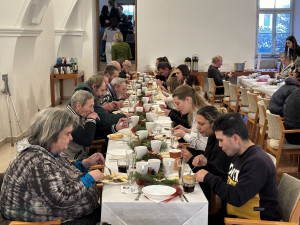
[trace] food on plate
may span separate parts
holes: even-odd
[[[168,152],[161,152],[160,154],[162,158],[170,158],[170,153]]]
[[[102,182],[107,183],[123,183],[128,181],[127,178],[127,177],[128,176],[114,173],[111,175],[105,175],[102,181]]]
[[[110,134],[109,137],[111,139],[119,139],[123,137],[123,134],[119,133],[113,133],[115,134]]]
[[[161,100],[162,99],[158,96],[155,96],[156,101],[157,100]]]
[[[165,134],[161,134],[163,135],[158,135],[153,138],[155,139],[163,139],[170,138]]]

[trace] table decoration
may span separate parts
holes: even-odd
[[[151,140],[153,140],[153,137],[151,136],[146,137],[148,138],[141,139],[135,140],[137,139],[131,139],[131,140],[127,142],[127,146],[128,145],[130,149],[135,150],[133,149],[137,146],[146,146],[148,150],[152,151],[151,144]],[[163,140],[159,151],[160,152],[164,152],[167,150],[167,146],[168,147],[166,142],[164,141]]]

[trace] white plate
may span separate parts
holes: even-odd
[[[173,194],[176,192],[176,189],[172,187],[164,185],[151,185],[143,188],[142,191],[146,196],[152,199],[159,200],[163,200],[167,199]]]
[[[114,150],[110,150],[110,151],[106,153],[110,155],[112,155],[110,156],[114,159],[117,159],[126,158],[126,151],[129,149],[112,149]]]
[[[117,185],[124,184],[128,183],[128,181],[120,182],[112,182],[109,180],[104,180],[106,179],[102,180],[102,183],[112,185]],[[127,175],[115,174],[116,178],[118,176],[124,177],[123,178],[127,179]]]

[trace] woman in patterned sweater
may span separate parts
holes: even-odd
[[[73,224],[79,221],[83,224],[95,224],[100,220],[99,191],[95,183],[102,180],[103,174],[98,170],[87,172],[89,167],[105,161],[101,153],[96,153],[90,157],[81,161],[77,161],[73,164],[65,157],[60,154],[64,149],[67,149],[69,143],[72,139],[71,133],[73,128],[73,117],[65,110],[54,108],[48,108],[38,113],[33,120],[31,127],[31,134],[17,144],[17,154],[10,164],[5,173],[0,197],[1,207],[1,212],[7,220],[34,221],[62,220],[64,224]]]

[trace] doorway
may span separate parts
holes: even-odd
[[[128,21],[129,25],[129,30],[125,38],[130,47],[132,56],[133,57],[131,61],[132,65],[132,69],[136,70],[137,66],[137,0],[116,0],[116,7],[122,6],[123,8],[123,12],[130,20]],[[107,65],[104,57],[101,57],[101,42],[102,38],[100,32],[100,16],[102,8],[104,5],[108,5],[108,0],[96,0],[96,24],[97,46],[97,67],[98,71],[103,71],[106,66]],[[105,46],[102,43],[102,47]]]

